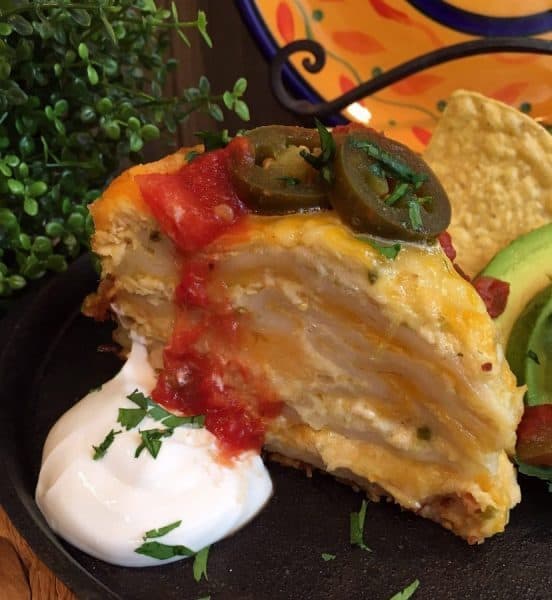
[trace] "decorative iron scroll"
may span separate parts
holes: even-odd
[[[271,85],[276,98],[286,108],[298,115],[323,117],[337,113],[352,103],[377,92],[409,76],[431,67],[457,59],[476,55],[501,52],[510,53],[528,53],[552,55],[552,41],[527,37],[494,37],[474,40],[460,43],[441,48],[419,56],[401,64],[359,85],[355,88],[330,101],[315,103],[293,97],[286,88],[284,81],[284,70],[290,56],[299,52],[308,52],[311,56],[303,58],[302,65],[310,73],[318,73],[323,69],[326,62],[326,53],[322,45],[313,40],[300,40],[294,41],[278,50],[271,63]]]

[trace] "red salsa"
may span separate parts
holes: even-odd
[[[248,150],[246,142],[236,138],[228,147],[201,155],[172,175],[141,175],[137,179],[143,196],[163,230],[187,256],[175,295],[178,314],[171,340],[164,352],[164,365],[152,394],[154,400],[170,409],[189,415],[205,415],[205,427],[216,436],[225,455],[232,456],[246,450],[260,450],[263,444],[267,423],[279,414],[282,405],[263,375],[254,373],[237,358],[237,346],[245,317],[236,313],[226,299],[223,284],[213,282],[216,263],[199,255],[199,251],[219,236],[237,225],[247,210],[233,189],[229,164]]]

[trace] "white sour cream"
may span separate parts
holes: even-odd
[[[138,408],[126,397],[136,389],[147,395],[155,385],[155,374],[148,361],[146,347],[135,341],[128,360],[116,377],[88,395],[63,415],[50,431],[43,450],[42,465],[36,490],[37,504],[53,530],[73,545],[95,557],[117,565],[139,567],[165,564],[181,557],[162,561],[134,552],[144,541],[145,532],[182,520],[181,525],[163,537],[150,540],[170,545],[182,545],[197,551],[229,535],[252,519],[268,500],[272,491],[272,483],[260,457],[252,452],[243,453],[230,464],[223,464],[219,461],[215,437],[205,429],[194,429],[184,426],[177,427],[171,437],[164,438],[156,460],[146,449],[135,459],[134,454],[141,441],[138,429],[155,429],[163,426],[147,416],[135,429],[118,434],[102,459],[93,460],[93,446],[98,446],[111,430],[123,429],[117,421],[118,408]]]

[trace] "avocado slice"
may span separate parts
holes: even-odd
[[[525,378],[527,385],[526,405],[533,406],[552,403],[552,380],[550,376],[552,372],[552,301],[550,297],[547,303],[542,307],[528,340],[525,368]]]
[[[506,351],[506,357],[512,371],[515,375],[519,386],[523,385],[526,381],[525,377],[526,363],[528,359],[529,339],[541,312],[546,304],[552,297],[552,286],[548,286],[534,297],[522,311],[515,323],[510,334]]]
[[[521,312],[535,296],[552,283],[552,223],[520,236],[499,252],[495,256],[480,274],[506,281],[510,284],[510,291],[506,307],[503,313],[495,319],[500,339],[505,346],[515,323]]]

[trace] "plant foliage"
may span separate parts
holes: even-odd
[[[219,122],[223,119],[222,105],[248,119],[247,107],[241,98],[246,87],[246,81],[240,78],[232,89],[215,96],[207,78],[201,77],[197,86],[184,89],[179,96],[165,97],[163,93],[168,74],[177,67],[177,60],[167,57],[172,32],[189,46],[188,32],[196,31],[210,47],[205,14],[201,11],[190,21],[181,20],[174,2],[170,10],[159,8],[154,0],[0,0],[0,296],[7,296],[48,272],[65,270],[69,261],[87,247],[94,226],[86,207],[125,161],[140,161],[144,144],[165,134],[174,134],[178,124],[197,109],[206,112]]]

